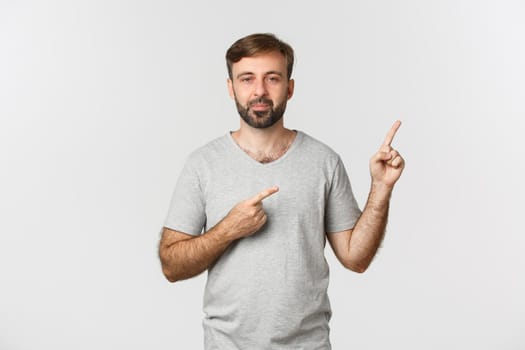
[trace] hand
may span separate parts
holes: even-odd
[[[379,184],[384,185],[391,189],[400,177],[405,165],[404,159],[401,156],[396,150],[390,146],[397,131],[401,125],[401,121],[397,120],[393,125],[386,137],[383,144],[375,155],[370,159],[370,171],[373,184]]]
[[[279,191],[278,187],[274,186],[263,191],[251,198],[243,201],[237,204],[221,222],[226,225],[225,232],[232,236],[233,239],[237,239],[252,235],[256,232],[266,223],[267,217],[263,209],[263,200]]]

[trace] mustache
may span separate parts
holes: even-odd
[[[273,101],[264,97],[259,97],[261,98],[254,99],[250,101],[249,100],[248,106],[250,107],[256,104],[266,104],[270,106],[271,107],[273,107]]]

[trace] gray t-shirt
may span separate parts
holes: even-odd
[[[280,159],[263,165],[251,158],[239,148],[229,133],[200,148],[190,156],[177,183],[165,225],[168,228],[197,236],[215,225],[239,202],[252,197],[263,190],[276,185],[280,191],[264,200],[263,205],[268,219],[266,225],[252,236],[235,241],[208,271],[208,277],[204,297],[204,320],[205,348],[209,350],[250,349],[291,349],[326,350],[330,348],[328,323],[331,311],[327,293],[329,270],[324,254],[326,234],[353,228],[360,214],[344,165],[337,154],[325,145],[302,132],[298,131],[292,146]]]

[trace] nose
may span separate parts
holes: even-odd
[[[254,93],[256,97],[260,97],[268,95],[267,94],[267,90],[266,85],[264,79],[258,79],[255,84],[255,88]]]

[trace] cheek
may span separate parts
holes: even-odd
[[[280,91],[278,96],[275,102],[275,104],[282,105],[280,104],[286,103],[289,97],[288,91],[286,90],[282,91]]]
[[[237,88],[233,90],[234,95],[237,100],[241,102],[243,101],[247,101],[249,99],[250,95],[250,93],[246,90],[248,89]]]

